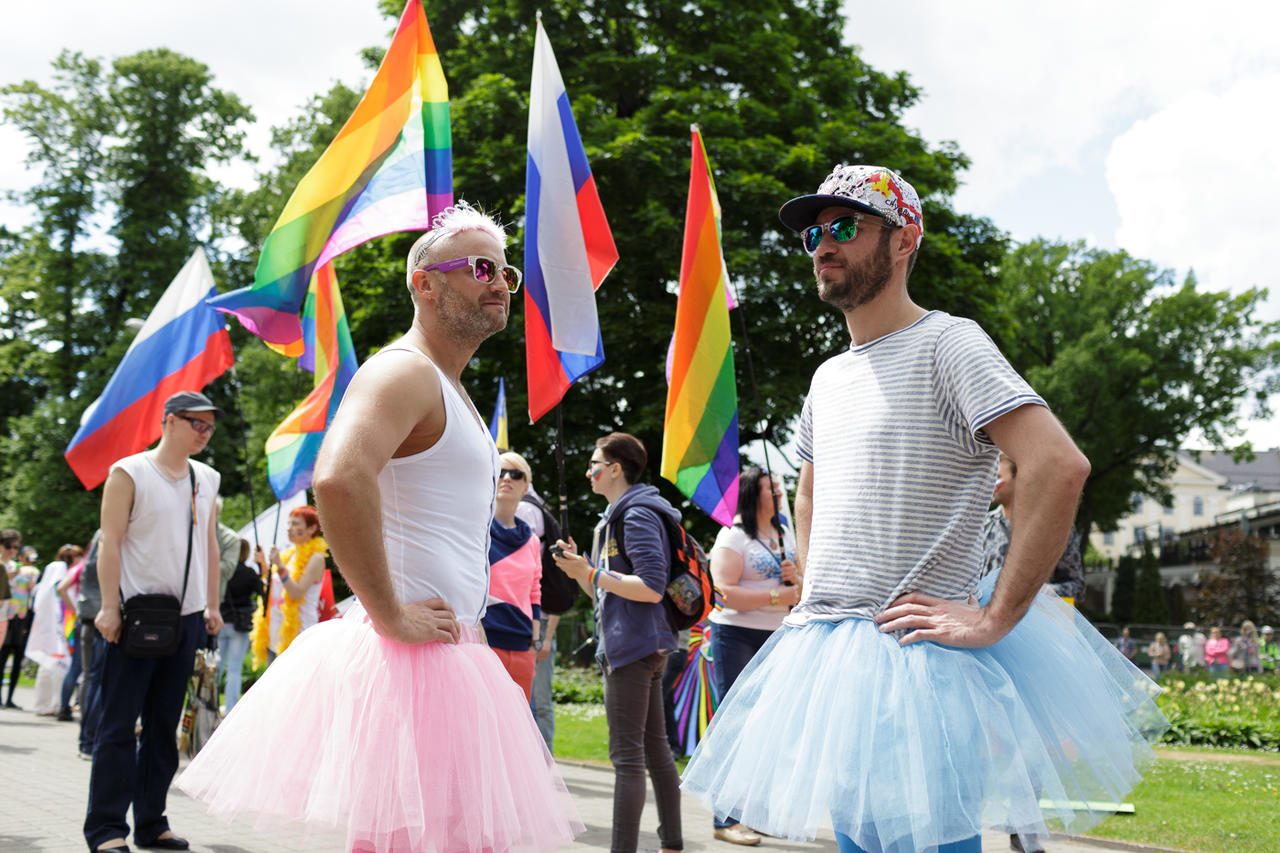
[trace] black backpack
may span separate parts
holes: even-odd
[[[544,532],[541,544],[542,573],[541,578],[541,610],[546,614],[559,615],[571,610],[582,591],[577,582],[567,576],[557,565],[551,553],[551,547],[561,536],[562,531],[554,516],[543,501],[531,494],[527,494],[520,500],[530,503],[538,509],[542,515]]]
[[[663,513],[658,513],[666,530],[669,544],[669,563],[668,580],[662,600],[669,622],[676,631],[688,629],[702,621],[710,614],[715,602],[715,589],[706,553],[697,541],[679,524]],[[619,553],[625,557],[623,534],[623,524],[619,523],[615,533],[615,539]]]

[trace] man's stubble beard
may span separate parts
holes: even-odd
[[[843,276],[837,282],[826,282],[821,276],[817,276],[818,295],[822,300],[842,311],[850,311],[872,300],[884,290],[892,275],[892,264],[889,248],[891,231],[885,227],[882,232],[873,255],[856,267],[846,267]]]
[[[446,284],[440,288],[437,309],[440,324],[450,337],[461,344],[477,346],[489,337],[506,328],[510,308],[500,319],[476,302],[469,303],[450,286]]]

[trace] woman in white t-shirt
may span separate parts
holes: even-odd
[[[732,527],[720,529],[710,555],[710,566],[716,586],[723,596],[723,608],[712,612],[711,646],[718,691],[722,701],[739,675],[776,629],[800,597],[799,575],[780,534],[780,526],[775,521],[782,496],[768,474],[755,465],[741,472],[736,513]],[[731,820],[716,820],[714,834],[717,839],[740,844],[758,844],[760,836]]]

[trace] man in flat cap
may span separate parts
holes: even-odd
[[[135,843],[147,849],[185,850],[190,845],[171,831],[165,814],[167,792],[178,765],[176,732],[197,646],[221,629],[218,595],[219,551],[216,535],[215,504],[221,476],[213,468],[189,457],[204,450],[222,413],[200,392],[179,392],[164,404],[161,439],[155,448],[124,458],[111,466],[102,497],[98,573],[102,605],[93,623],[101,635],[97,654],[103,656],[99,690],[99,728],[94,750],[84,834],[91,850],[126,850],[128,808],[133,806]],[[135,596],[165,594],[179,601],[180,623],[175,651],[155,657],[138,657],[125,650],[123,610]],[[141,738],[135,738],[135,722],[142,717]]]

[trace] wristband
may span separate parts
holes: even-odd
[[[780,597],[777,588],[769,589],[769,597],[771,605],[776,606],[780,604]]]
[[[588,581],[594,586],[599,586],[599,580],[602,576],[606,576],[616,578],[620,578],[621,576],[613,572],[602,567],[593,567],[588,574]]]

